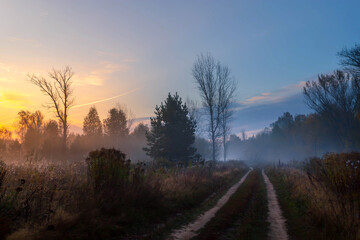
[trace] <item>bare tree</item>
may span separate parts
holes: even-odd
[[[218,78],[216,76],[216,63],[213,57],[209,53],[205,55],[203,54],[199,55],[194,65],[192,70],[192,74],[195,79],[203,101],[203,105],[207,112],[209,118],[209,122],[208,129],[212,143],[212,157],[214,161],[216,158],[216,140],[218,136],[218,131],[220,120],[219,112],[217,106],[218,106],[217,99]]]
[[[215,61],[211,54],[207,53],[206,55],[203,54],[199,55],[193,66],[192,74],[196,81],[202,100],[203,105],[207,113],[209,122],[208,129],[212,144],[212,157],[215,161],[217,153],[217,138],[222,137],[224,147],[226,144],[226,138],[229,132],[229,128],[228,124],[231,116],[230,106],[234,98],[234,93],[237,86],[230,76],[230,71],[228,67],[221,65],[220,61]],[[225,148],[223,152],[226,152]]]
[[[338,53],[338,55],[340,58],[340,64],[342,65],[348,70],[356,74],[359,74],[360,72],[360,45],[356,44],[355,45],[353,48],[349,49],[345,47],[345,48]]]
[[[51,99],[50,103],[46,106],[50,109],[54,109],[56,116],[61,124],[62,132],[62,136],[63,146],[65,150],[68,136],[68,127],[69,129],[68,116],[70,107],[72,106],[74,102],[72,84],[72,78],[74,74],[70,67],[66,67],[65,69],[61,70],[57,70],[53,69],[48,75],[49,79],[47,79],[41,76],[31,75],[28,76],[30,82],[31,82],[40,88],[41,91]]]
[[[218,86],[218,98],[219,98],[218,102],[219,106],[218,105],[220,117],[220,128],[222,137],[223,151],[223,155],[224,161],[226,161],[227,151],[227,146],[226,142],[230,132],[230,127],[229,123],[233,114],[233,109],[232,111],[231,106],[235,99],[236,83],[233,78],[230,77],[230,69],[226,66],[221,66],[219,63],[217,66],[217,74],[219,83]]]
[[[357,141],[353,140],[358,138],[358,134],[354,134],[360,126],[356,118],[360,118],[359,112],[360,100],[360,78],[355,75],[338,70],[331,74],[319,75],[318,80],[316,81],[308,81],[305,86],[304,89],[305,102],[310,108],[314,110],[336,130],[339,138],[342,139],[343,144],[350,150],[354,150],[353,144]]]

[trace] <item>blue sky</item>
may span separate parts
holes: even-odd
[[[317,74],[329,72],[339,67],[336,53],[345,46],[352,46],[360,40],[360,31],[356,29],[360,23],[360,1],[165,1],[34,1],[0,0],[0,122],[9,123],[20,109],[43,110],[42,103],[45,99],[36,88],[26,81],[26,73],[44,74],[52,68],[62,68],[69,64],[76,73],[75,85],[76,103],[85,106],[74,109],[72,115],[72,125],[80,126],[90,104],[94,102],[101,116],[105,117],[108,110],[117,103],[126,105],[137,118],[152,116],[155,106],[165,99],[168,92],[177,92],[184,98],[198,99],[198,94],[190,72],[197,54],[208,52],[232,69],[232,74],[238,82],[237,98],[240,107],[233,123],[234,132],[244,129],[250,131],[265,127],[286,110],[294,114],[309,112],[302,100],[300,92],[303,81],[316,78]]]

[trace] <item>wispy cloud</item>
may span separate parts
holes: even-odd
[[[71,108],[78,108],[91,105],[108,101],[121,97],[125,96],[134,92],[138,91],[141,88],[136,88],[132,90],[115,96],[107,98],[101,99],[94,101],[86,103],[76,105]]]
[[[248,131],[245,131],[247,139],[248,138],[255,136],[261,132],[265,130],[262,128],[258,129],[256,129]],[[241,136],[241,132],[240,134],[237,135]]]
[[[300,81],[298,83],[286,86],[276,90],[269,92],[265,92],[260,94],[238,102],[238,107],[234,110],[240,110],[251,106],[258,105],[266,104],[277,103],[284,101],[290,97],[300,93],[305,85],[305,81]]]

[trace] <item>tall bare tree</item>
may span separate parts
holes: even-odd
[[[64,70],[54,70],[50,71],[48,75],[49,78],[47,79],[41,76],[31,75],[28,76],[30,82],[31,82],[40,88],[41,91],[50,98],[50,103],[46,106],[50,109],[54,110],[55,114],[59,121],[61,125],[62,131],[62,143],[65,150],[68,136],[68,130],[69,126],[68,119],[69,110],[74,102],[72,84],[72,78],[74,74],[71,68],[67,66]]]
[[[207,112],[209,118],[208,129],[209,134],[212,142],[212,157],[214,161],[216,158],[216,150],[217,152],[216,144],[216,140],[218,136],[218,131],[220,120],[219,112],[217,106],[217,96],[218,80],[216,76],[216,63],[214,59],[209,53],[205,55],[203,54],[199,55],[193,66],[192,74],[195,79],[203,101],[202,100],[203,105]]]
[[[223,66],[220,62],[215,60],[211,54],[207,53],[208,54],[200,54],[193,65],[192,74],[195,79],[202,98],[202,102],[208,117],[208,130],[212,144],[212,156],[213,160],[216,160],[217,152],[217,138],[222,137],[224,147],[226,144],[226,138],[229,132],[229,125],[228,125],[231,115],[230,107],[234,97],[234,93],[236,89],[236,84],[230,76],[230,70],[227,66]],[[226,152],[223,156],[226,158]],[[225,153],[227,148],[224,148]]]
[[[231,106],[235,99],[236,83],[232,77],[231,79],[230,73],[230,69],[226,66],[221,66],[219,63],[217,66],[217,72],[219,84],[218,85],[218,99],[220,119],[220,126],[223,148],[223,155],[224,161],[226,161],[227,153],[227,139],[229,135],[230,131],[230,127],[229,123],[233,114],[233,109],[232,111]]]

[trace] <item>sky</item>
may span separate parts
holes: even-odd
[[[304,1],[193,1],[95,1],[85,0],[40,1],[0,0],[0,124],[11,127],[20,110],[42,110],[48,119],[54,117],[53,113],[43,106],[48,100],[28,79],[27,74],[35,74],[46,77],[50,69],[62,69],[69,65],[75,73],[74,82],[75,107],[70,112],[72,131],[80,132],[83,119],[91,106],[95,105],[102,119],[106,117],[109,109],[119,104],[127,106],[135,118],[143,120],[153,115],[155,106],[164,100],[169,92],[178,94],[184,99],[200,100],[191,71],[192,65],[199,54],[209,52],[217,59],[229,67],[238,84],[236,95],[236,110],[232,124],[233,133],[238,133],[244,129],[250,134],[258,131],[277,119],[284,112],[288,111],[293,114],[309,113],[301,94],[305,81],[313,80],[321,73],[328,73],[340,67],[336,53],[346,46],[350,47],[360,42],[360,31],[356,29],[360,24],[360,16],[358,12],[360,1],[318,0]]]

